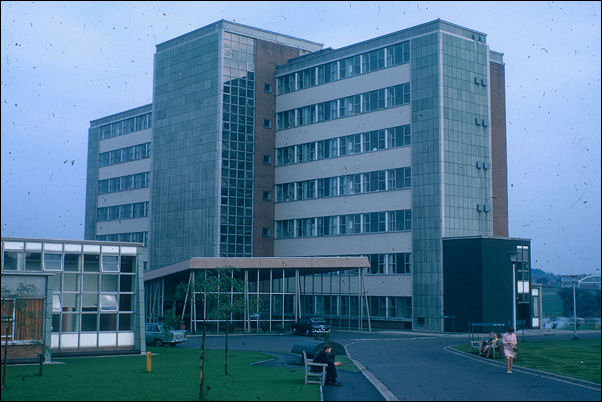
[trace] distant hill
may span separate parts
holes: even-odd
[[[561,287],[561,275],[556,275],[552,273],[548,273],[542,270],[535,268],[531,268],[531,280],[533,283],[540,284],[545,286],[554,287]]]

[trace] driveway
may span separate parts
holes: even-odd
[[[407,332],[381,332],[333,331],[330,340],[344,345],[352,359],[365,369],[365,375],[340,371],[339,376],[343,383],[342,387],[324,387],[324,400],[465,400],[551,400],[565,401],[588,400],[600,401],[600,387],[558,376],[549,376],[544,373],[514,368],[512,375],[505,374],[505,365],[485,359],[451,350],[447,346],[467,342],[467,334],[431,334]],[[288,354],[295,343],[309,338],[284,334],[280,335],[235,335],[230,337],[230,349],[253,350]],[[526,340],[551,339],[570,339],[573,333],[569,331],[548,332],[532,330],[526,336]],[[213,349],[224,349],[224,336],[207,336],[207,347]],[[200,347],[201,336],[192,336],[180,347]],[[600,339],[600,331],[580,334],[581,338],[592,337]],[[522,341],[521,331],[516,336]]]

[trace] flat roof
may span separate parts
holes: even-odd
[[[147,281],[156,279],[189,270],[203,270],[224,268],[247,269],[298,269],[302,270],[304,274],[310,274],[349,269],[371,267],[367,257],[196,257],[164,267],[144,272],[144,280]]]

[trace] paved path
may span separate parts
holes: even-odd
[[[446,347],[450,345],[466,342],[468,335],[426,334],[407,332],[379,332],[333,331],[330,340],[345,346],[349,356],[364,370],[363,374],[339,370],[339,380],[344,384],[340,387],[325,386],[323,392],[324,401],[367,400],[545,400],[549,401],[600,400],[600,386],[556,376],[515,368],[513,375],[506,375],[505,365],[472,355],[459,353]],[[253,350],[271,353],[278,358],[272,364],[296,365],[290,351],[295,343],[309,338],[285,334],[281,335],[238,335],[230,337],[230,349]],[[561,331],[551,332],[531,331],[527,334],[527,339],[570,339],[573,332]],[[213,349],[221,349],[225,346],[223,336],[208,336],[207,347]],[[199,347],[201,338],[193,335],[182,347]],[[600,337],[600,331],[580,335],[580,337]],[[518,332],[519,343],[522,333]]]

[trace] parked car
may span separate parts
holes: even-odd
[[[312,336],[318,334],[330,334],[330,325],[322,318],[305,317],[299,320],[298,322],[291,325],[291,329],[293,334],[303,335],[308,336]]]
[[[179,343],[183,342],[187,340],[187,331],[183,330],[169,330],[165,328],[163,324],[159,323],[146,323],[145,328],[146,339],[146,343],[155,346],[161,346],[164,344],[169,344],[170,346],[174,346]]]

